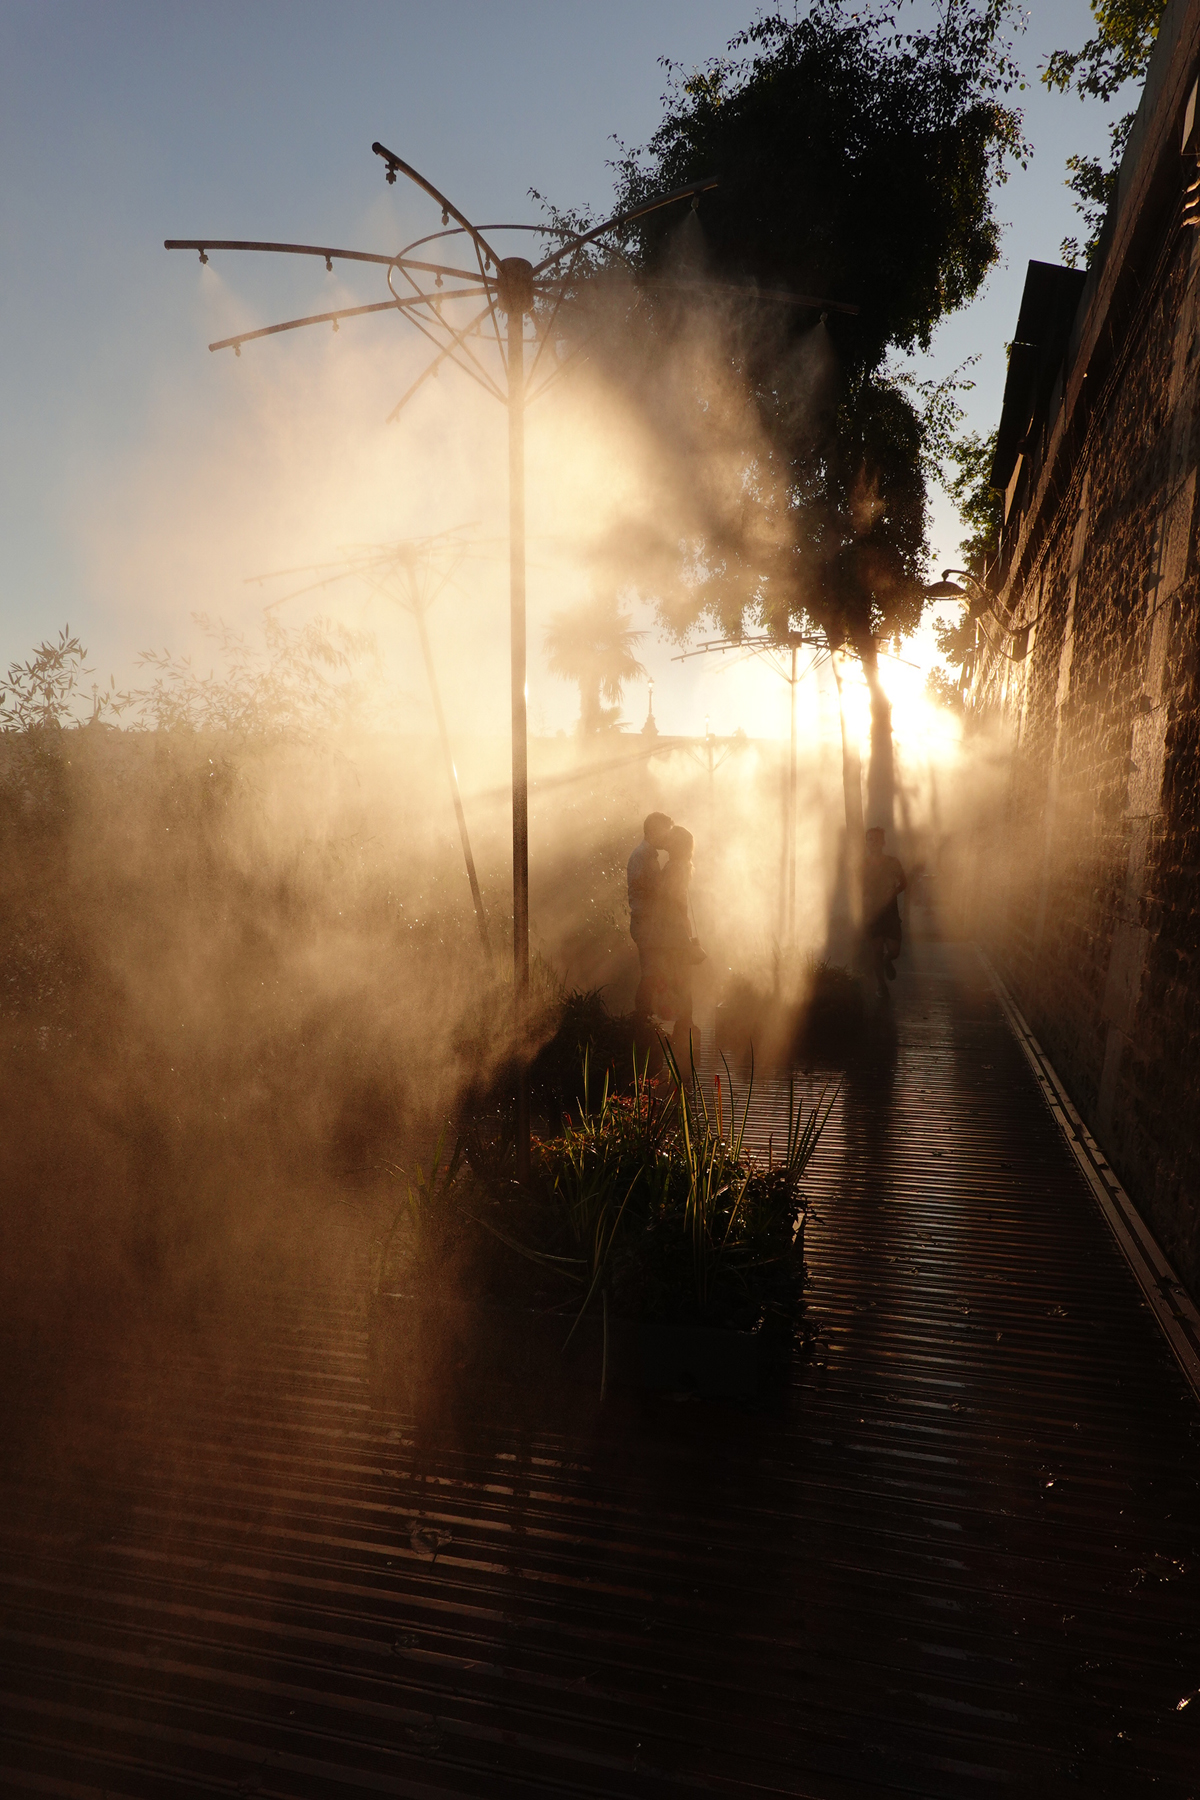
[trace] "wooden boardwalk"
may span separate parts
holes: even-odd
[[[104,1381],[86,1457],[51,1441],[7,1476],[0,1558],[0,1792],[85,1797],[251,1795],[328,1800],[349,1796],[850,1796],[1200,1795],[1200,1410],[1058,1129],[972,951],[935,945],[897,983],[894,1030],[881,1025],[846,1081],[811,1183],[811,1311],[819,1333],[784,1398],[758,1410],[660,1400],[575,1439],[494,1428],[468,1442],[431,1438],[369,1412],[362,1308],[336,1296],[282,1305],[254,1341]],[[757,1129],[767,1133],[779,1095],[763,1092]]]

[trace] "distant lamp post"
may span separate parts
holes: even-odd
[[[646,719],[641,729],[641,735],[648,737],[656,737],[660,734],[653,712],[653,701],[654,683],[651,679],[648,684],[648,709]]]
[[[342,319],[387,311],[406,317],[431,341],[437,353],[391,412],[392,419],[442,363],[449,360],[508,408],[514,965],[514,1002],[519,1029],[526,1017],[529,979],[528,830],[524,416],[527,404],[544,393],[568,363],[547,350],[554,342],[554,326],[571,285],[581,276],[586,248],[607,234],[683,199],[697,205],[701,194],[718,186],[716,178],[699,179],[577,234],[546,225],[476,225],[425,177],[377,141],[371,150],[383,160],[389,185],[402,173],[440,207],[442,230],[420,238],[393,255],[307,244],[215,239],[165,240],[167,250],[195,250],[204,264],[215,249],[319,257],[330,274],[335,260],[377,265],[385,270],[390,299],[332,310],[241,333],[209,345],[210,352],[230,348],[240,357],[244,343],[311,325],[329,323],[336,332]],[[536,265],[521,256],[501,257],[487,234],[516,231],[566,239]],[[528,1175],[530,1140],[527,1079],[519,1057],[515,1154],[519,1179]],[[462,235],[468,240],[466,267],[438,260],[426,247]],[[442,308],[471,301],[465,320],[455,325]],[[526,321],[533,318],[536,348],[526,367]]]

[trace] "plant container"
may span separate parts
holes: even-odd
[[[598,1307],[575,1326],[571,1315],[497,1306],[465,1299],[394,1292],[376,1296],[370,1312],[369,1347],[372,1404],[383,1411],[415,1414],[447,1409],[481,1414],[494,1409],[576,1418],[594,1411],[603,1391],[690,1392],[706,1399],[751,1398],[760,1388],[766,1368],[761,1337],[748,1332],[609,1317],[606,1323]]]

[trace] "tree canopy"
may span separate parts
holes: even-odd
[[[751,394],[762,436],[738,496],[742,528],[691,547],[690,576],[659,602],[667,626],[681,633],[707,615],[736,632],[748,616],[778,633],[811,621],[870,658],[877,637],[911,630],[921,616],[929,430],[917,391],[897,377],[889,357],[928,347],[939,320],[974,296],[998,256],[1000,231],[992,195],[1010,160],[1023,154],[1019,115],[1005,98],[1020,79],[1007,42],[1008,0],[947,0],[934,27],[904,32],[893,15],[850,13],[840,0],[816,0],[804,16],[767,15],[733,40],[726,55],[687,75],[670,64],[663,122],[643,151],[624,151],[616,165],[621,207],[713,174],[720,183],[700,207],[703,273],[726,296],[750,289],[727,350]],[[667,210],[632,227],[625,248],[645,278],[670,269],[679,241],[678,217]],[[855,303],[857,315],[760,297],[764,291]]]
[[[1074,90],[1080,97],[1111,101],[1126,83],[1143,80],[1167,0],[1092,0],[1091,10],[1097,26],[1096,34],[1076,50],[1052,51],[1041,74],[1044,84],[1063,92]],[[1075,153],[1067,159],[1067,186],[1073,191],[1088,234],[1082,243],[1076,238],[1065,238],[1060,249],[1064,260],[1072,267],[1081,259],[1090,262],[1098,244],[1106,213],[1115,191],[1120,162],[1136,114],[1131,109],[1111,121],[1109,162]]]
[[[1025,157],[1020,115],[1008,98],[1021,83],[1011,46],[1015,0],[944,0],[932,27],[904,30],[904,12],[852,12],[843,0],[812,0],[806,12],[762,16],[704,68],[688,73],[669,63],[663,121],[643,150],[623,150],[616,164],[619,206],[630,211],[654,195],[715,176],[694,220],[681,227],[674,208],[651,213],[628,228],[622,250],[650,301],[652,332],[692,331],[706,291],[717,353],[687,362],[698,413],[730,430],[729,376],[735,373],[757,427],[744,438],[739,469],[727,454],[721,503],[706,518],[683,480],[693,508],[674,576],[656,592],[661,620],[679,636],[709,617],[735,637],[749,622],[778,636],[812,625],[859,656],[872,693],[872,748],[867,804],[876,823],[890,823],[892,800],[890,708],[878,674],[877,642],[915,629],[923,609],[927,551],[927,477],[945,406],[924,407],[919,386],[894,364],[895,354],[927,350],[939,321],[974,297],[1000,253],[994,195],[1012,160]],[[627,360],[638,402],[663,391],[652,357],[637,368]]]
[[[1167,0],[1092,0],[1091,9],[1098,31],[1078,51],[1058,50],[1050,54],[1042,77],[1046,84],[1064,91],[1073,88],[1082,96],[1110,101],[1127,81],[1143,79]]]
[[[647,673],[634,652],[645,634],[633,627],[631,613],[622,609],[615,593],[598,593],[579,607],[554,613],[544,640],[550,672],[579,685],[581,702],[580,732],[592,733],[617,723],[625,684]]]
[[[1003,520],[1003,495],[991,486],[991,470],[996,451],[997,430],[988,434],[970,433],[955,441],[950,448],[949,455],[957,470],[946,482],[947,493],[955,505],[967,532],[959,547],[965,559],[965,567],[981,577],[997,556]]]

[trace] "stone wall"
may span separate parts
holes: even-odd
[[[981,933],[1090,1126],[1192,1292],[1200,1294],[1200,687],[1197,676],[1200,570],[1196,547],[1196,477],[1200,440],[1200,233],[1181,225],[1183,185],[1198,165],[1180,155],[1179,94],[1195,71],[1196,7],[1179,7],[1176,39],[1159,50],[1179,66],[1159,69],[1159,142],[1143,121],[1141,154],[1156,161],[1139,202],[1143,216],[1126,219],[1124,259],[1089,283],[1052,418],[1032,422],[1044,453],[1030,476],[1024,512],[1006,522],[1005,548],[992,580],[1014,623],[1034,622],[1027,655],[1014,661],[1011,636],[982,651],[972,692],[976,729],[1002,733],[1011,756],[1007,803],[975,851],[973,893]]]

